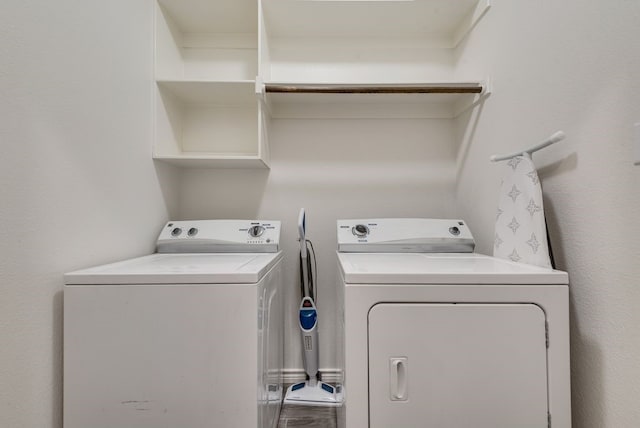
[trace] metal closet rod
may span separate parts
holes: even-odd
[[[484,90],[482,86],[457,86],[453,85],[447,86],[381,86],[377,85],[365,86],[361,85],[357,86],[339,85],[318,86],[290,85],[266,84],[265,87],[265,92],[270,93],[299,93],[312,94],[316,93],[321,94],[412,94],[416,93],[441,94],[449,94],[453,93],[470,94],[480,93]]]
[[[496,155],[492,155],[490,158],[490,161],[495,162],[501,161],[508,160],[515,157],[524,155],[530,157],[532,153],[537,151],[550,145],[558,142],[562,140],[566,137],[565,133],[562,131],[558,131],[549,137],[549,138],[542,142],[525,150],[523,150],[507,155],[500,156]]]

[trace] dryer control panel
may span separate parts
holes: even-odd
[[[275,252],[279,251],[280,221],[254,220],[195,220],[193,221],[169,221],[161,231],[157,241],[157,253],[203,253],[236,252],[242,253],[251,252]]]
[[[410,252],[465,253],[474,252],[475,242],[469,229],[463,220],[449,219],[400,218],[387,218],[383,219],[361,219],[337,220],[338,252]]]

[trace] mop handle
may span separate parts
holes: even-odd
[[[300,251],[302,274],[303,297],[313,297],[310,290],[309,286],[308,267],[307,263],[308,255],[306,244],[306,224],[305,212],[304,208],[301,208],[298,219],[298,229],[299,235]]]

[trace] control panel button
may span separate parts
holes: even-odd
[[[449,232],[453,235],[456,236],[460,235],[460,229],[458,227],[454,226],[449,228]]]
[[[198,232],[198,229],[194,227],[193,227],[188,230],[188,236],[193,237],[191,236],[195,236]]]
[[[181,235],[182,231],[182,229],[178,227],[176,227],[171,231],[171,235],[175,237]]]
[[[253,237],[259,237],[263,234],[265,229],[264,227],[259,225],[257,225],[250,227],[248,230],[249,235]]]
[[[369,229],[366,225],[362,224],[359,224],[352,228],[352,233],[357,236],[359,237],[363,237],[369,234]]]
[[[312,329],[316,323],[317,317],[317,313],[315,309],[303,309],[299,311],[299,318],[300,324],[303,329],[308,330]]]

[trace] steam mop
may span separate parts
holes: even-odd
[[[305,224],[305,211],[303,207],[299,213],[298,224],[300,251],[302,298],[299,308],[299,320],[303,349],[303,362],[307,377],[306,381],[291,385],[287,390],[284,401],[288,404],[293,404],[319,406],[337,406],[342,404],[342,392],[335,387],[319,380],[318,375],[318,366],[319,356],[317,324],[318,326],[317,311],[314,300],[315,296],[314,270],[312,266],[312,260],[307,256],[311,253],[313,260],[313,267],[315,267],[315,252],[310,241],[306,241]],[[311,245],[309,252],[307,245]]]

